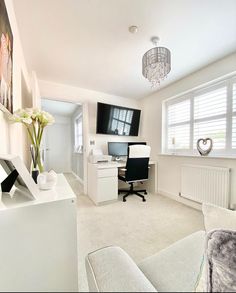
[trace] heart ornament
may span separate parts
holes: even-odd
[[[206,139],[201,138],[197,140],[197,149],[201,156],[207,156],[211,151],[213,147],[213,140],[210,138],[204,138]]]

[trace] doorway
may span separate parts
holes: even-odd
[[[46,111],[53,115],[55,119],[55,123],[47,128],[46,126],[43,141],[43,150],[44,166],[46,171],[54,170],[57,173],[63,173],[76,195],[83,193],[84,189],[84,147],[83,118],[83,106],[80,104],[46,99],[42,98],[42,110]]]

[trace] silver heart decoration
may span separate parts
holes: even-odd
[[[198,138],[197,145],[197,149],[201,156],[207,156],[211,151],[213,147],[213,140],[210,138],[204,138],[206,139],[201,138],[199,140]],[[207,148],[205,148],[203,149],[200,145],[201,144]],[[209,147],[208,145],[209,143]]]

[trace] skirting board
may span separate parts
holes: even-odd
[[[198,203],[195,202],[184,198],[170,193],[162,190],[158,190],[158,193],[169,198],[181,203],[198,210],[202,210],[202,204]],[[231,210],[236,210],[236,204],[231,204],[230,207]]]
[[[181,203],[186,205],[197,210],[202,210],[202,206],[201,204],[190,200],[176,195],[163,190],[158,190],[158,193],[165,196],[170,198]],[[230,209],[235,211],[236,209],[236,204],[231,204]]]
[[[82,185],[84,184],[84,182],[77,174],[72,171],[71,172]]]
[[[169,198],[181,203],[198,210],[202,210],[202,205],[199,203],[194,202],[190,200],[184,198],[170,193],[162,190],[158,190],[158,193]]]

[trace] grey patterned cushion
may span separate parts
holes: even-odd
[[[224,230],[216,230],[208,233],[207,238],[207,246],[205,258],[206,258],[207,277],[206,284],[207,292],[236,292],[236,231]]]

